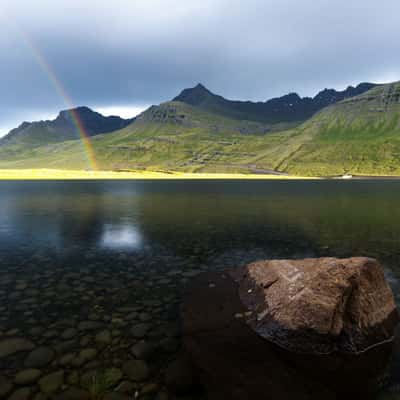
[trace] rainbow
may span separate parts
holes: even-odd
[[[71,119],[76,128],[76,129],[80,136],[90,169],[95,170],[99,170],[96,156],[90,136],[85,128],[83,123],[80,118],[79,114],[74,109],[75,105],[61,82],[58,78],[53,68],[46,60],[39,48],[27,34],[19,27],[13,24],[16,30],[33,55],[36,60],[51,82],[57,92],[63,100],[71,117]]]

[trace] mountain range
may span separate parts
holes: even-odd
[[[363,83],[358,86],[339,91],[325,89],[312,98],[302,98],[294,93],[260,103],[228,100],[213,93],[200,84],[192,88],[184,90],[171,101],[150,108],[132,120],[124,120],[117,117],[104,117],[86,108],[75,109],[92,138],[92,144],[100,168],[116,170],[138,169],[221,172],[285,173],[322,176],[339,175],[346,173],[376,175],[400,175],[400,83],[379,85]],[[56,120],[23,124],[0,141],[0,168],[50,168],[83,169],[88,167],[85,152],[69,119],[71,110],[60,113]]]
[[[112,116],[106,117],[94,111],[87,107],[78,107],[73,109],[60,111],[56,119],[52,120],[32,122],[24,122],[18,127],[10,131],[7,135],[0,139],[0,144],[8,144],[25,143],[29,145],[40,145],[44,143],[62,142],[67,140],[80,139],[79,129],[79,125],[83,126],[85,131],[88,136],[92,136],[121,129],[133,122],[135,118],[129,119],[123,119],[117,116]]]
[[[350,97],[353,97],[373,88],[376,85],[369,83],[362,83],[355,87],[349,86],[345,91],[337,91],[333,89],[325,89],[312,98],[308,97],[301,98],[297,93],[290,93],[284,96],[278,98],[274,98],[265,102],[237,101],[228,100],[211,92],[201,84],[199,84],[193,88],[183,90],[173,101],[179,101],[199,108],[208,112],[214,113],[235,119],[244,120],[252,120],[270,124],[274,124],[288,122],[300,122],[309,118],[318,111],[327,106]]]

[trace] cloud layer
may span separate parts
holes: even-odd
[[[54,86],[45,67],[38,62],[43,58],[76,105],[88,105],[92,107],[138,107],[172,98],[183,88],[201,82],[214,91],[230,98],[263,100],[295,90],[303,95],[311,95],[325,87],[339,88],[362,81],[387,81],[400,79],[400,53],[398,49],[400,3],[396,0],[255,0],[115,0],[111,2],[92,0],[0,0],[0,85],[1,91],[0,128],[25,116],[49,114],[67,106]]]

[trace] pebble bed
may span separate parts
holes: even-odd
[[[260,257],[262,253],[231,254],[209,263],[204,263],[204,258],[195,255],[182,257],[166,253],[161,250],[138,254],[118,253],[100,255],[94,250],[61,256],[44,252],[35,253],[31,257],[12,255],[13,264],[8,264],[6,257],[0,259],[0,399],[20,400],[73,399],[171,399],[176,397],[168,388],[168,371],[172,366],[176,377],[177,363],[181,348],[180,326],[181,322],[179,316],[181,297],[189,280],[211,266],[213,270]],[[182,365],[182,376],[186,373]],[[205,397],[199,393],[196,398]]]
[[[153,400],[184,399],[206,399],[203,393],[178,395],[169,385],[169,373],[173,370],[174,379],[185,379],[187,366],[178,364],[182,346],[181,337],[180,304],[187,283],[201,272],[241,265],[257,259],[280,257],[283,255],[260,249],[227,252],[222,254],[193,249],[187,255],[177,255],[160,248],[136,253],[122,252],[102,253],[95,249],[71,248],[63,253],[43,250],[35,253],[4,254],[0,258],[0,399],[21,400],[79,400],[90,399],[121,400],[144,399]],[[390,387],[380,398],[385,399],[398,392],[398,384],[392,380]],[[313,254],[298,254],[299,258]]]

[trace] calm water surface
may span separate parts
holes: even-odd
[[[42,376],[58,372],[52,390],[57,393],[75,387],[93,389],[93,377],[105,382],[98,391],[115,390],[145,398],[162,398],[164,370],[179,351],[179,301],[186,282],[201,271],[235,266],[262,258],[300,258],[318,256],[372,256],[381,260],[396,296],[400,300],[398,281],[400,274],[400,181],[146,181],[0,182],[0,386],[9,394],[21,389],[13,382],[16,374],[28,367],[39,369]],[[42,399],[47,389],[39,377],[27,383],[32,398]],[[17,351],[10,350],[10,341],[17,337],[26,340]],[[394,391],[399,381],[395,359],[390,384]],[[129,360],[145,360],[133,365]]]

